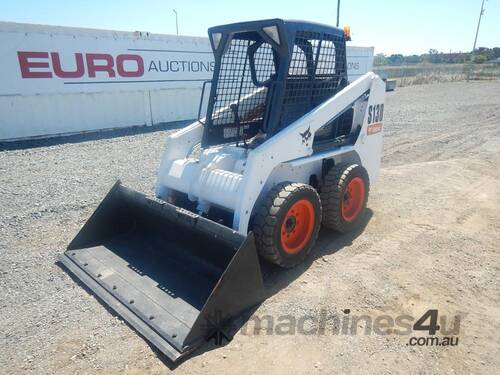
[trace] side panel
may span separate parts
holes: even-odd
[[[243,177],[241,195],[242,199],[238,201],[235,211],[233,227],[241,233],[246,233],[251,213],[256,201],[264,187],[273,169],[279,164],[312,155],[312,141],[315,133],[321,126],[341,112],[359,98],[370,90],[374,82],[379,82],[381,88],[383,83],[378,76],[373,73],[367,73],[334,96],[277,134],[272,138],[251,152],[248,157],[247,164]],[[372,157],[380,157],[380,152]]]
[[[370,179],[370,183],[376,182],[379,175],[383,145],[383,123],[385,92],[385,84],[380,78],[373,81],[361,131],[354,148],[361,160],[362,165],[366,168]]]

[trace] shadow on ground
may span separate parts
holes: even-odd
[[[291,269],[284,269],[261,260],[261,268],[267,293],[266,299],[276,294],[286,287],[308,270],[311,265],[319,258],[337,253],[347,246],[351,245],[353,241],[363,233],[366,227],[373,216],[373,211],[368,208],[361,224],[359,228],[353,232],[342,234],[323,229],[320,232],[317,243],[311,254],[305,262]],[[223,340],[218,342],[216,339],[210,339],[203,345],[191,353],[183,357],[175,363],[169,360],[166,356],[153,346],[149,344],[158,357],[169,369],[173,370],[185,361],[209,351],[218,349],[228,344],[236,333],[246,324],[259,307],[258,305],[245,312],[244,314],[231,322],[225,327],[223,334]]]
[[[262,271],[263,273],[265,286],[268,293],[267,299],[282,290],[308,270],[311,265],[319,258],[324,256],[333,254],[352,244],[355,239],[362,234],[373,215],[373,211],[367,207],[366,213],[361,224],[357,230],[349,233],[342,234],[324,229],[321,229],[316,245],[309,257],[301,264],[293,268],[287,269],[280,268],[266,262],[261,262]]]
[[[295,280],[308,270],[311,265],[319,258],[336,253],[352,243],[356,238],[362,234],[373,215],[373,211],[368,208],[366,214],[359,228],[353,232],[342,234],[322,229],[316,245],[308,259],[303,263],[291,269],[284,269],[261,260],[261,266],[266,292],[266,299],[276,294]],[[152,344],[138,331],[134,327],[124,320],[127,325],[144,339],[161,362],[171,370],[174,369],[187,360],[213,350],[218,349],[228,344],[234,336],[248,321],[261,305],[257,305],[248,310],[240,316],[233,320],[223,325],[203,344],[192,352],[183,356],[174,363],[166,355],[161,352]],[[71,272],[67,272],[72,279],[89,293],[95,296],[110,314],[122,318],[86,285]],[[56,262],[62,269],[66,270],[66,267],[60,262]]]
[[[188,120],[186,121],[181,121],[164,123],[151,126],[139,126],[115,129],[94,131],[77,134],[56,136],[49,138],[30,139],[14,141],[0,141],[0,151],[20,150],[34,148],[52,146],[73,143],[78,143],[116,138],[120,137],[151,133],[161,131],[178,129],[186,126],[195,120]]]

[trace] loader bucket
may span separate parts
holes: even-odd
[[[215,334],[223,323],[264,300],[264,289],[260,268],[252,234],[244,236],[226,227],[173,205],[149,198],[124,186],[118,181],[113,187],[88,221],[70,244],[60,260],[66,268],[148,340],[169,358],[174,361],[198,347]]]

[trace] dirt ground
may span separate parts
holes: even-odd
[[[325,332],[309,334],[266,334],[267,330],[239,332],[230,343],[219,348],[212,343],[176,367],[172,366],[129,327],[113,315],[55,264],[58,257],[116,179],[138,190],[153,193],[155,176],[165,137],[164,131],[146,134],[0,152],[0,367],[2,373],[120,373],[237,374],[371,373],[497,373],[500,366],[500,86],[499,82],[475,82],[415,86],[398,89],[388,95],[385,107],[385,152],[380,180],[372,189],[366,226],[358,233],[343,235],[322,232],[313,256],[307,263],[289,271],[264,265],[265,283],[270,297],[253,313],[260,317],[271,315],[276,319],[287,314],[297,318],[325,313],[328,317]],[[408,335],[363,333],[368,323],[359,321],[357,334],[334,332],[339,320],[366,314],[372,320],[384,315],[394,318],[405,314],[418,319],[427,309],[435,309],[450,322],[455,315],[460,317],[459,343],[455,346],[407,346],[410,336],[427,336],[423,333]]]

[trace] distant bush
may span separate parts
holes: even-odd
[[[484,55],[475,55],[474,58],[474,63],[481,64],[482,64],[488,61],[487,57]]]
[[[427,54],[405,56],[401,54],[394,54],[387,56],[383,54],[377,54],[374,58],[374,66],[394,66],[418,64],[424,63],[439,64],[462,64],[471,61],[471,52],[466,52],[444,53],[431,48]],[[491,48],[479,47],[474,54],[474,62],[481,64],[495,59],[500,57],[500,47]]]
[[[471,66],[470,64],[434,64],[429,63],[425,64],[418,64],[403,66],[386,66],[374,68],[374,71],[389,79],[396,79],[398,87],[420,84],[424,84],[465,80],[468,73],[471,80],[483,80],[500,79],[500,66],[492,64],[475,64]]]

